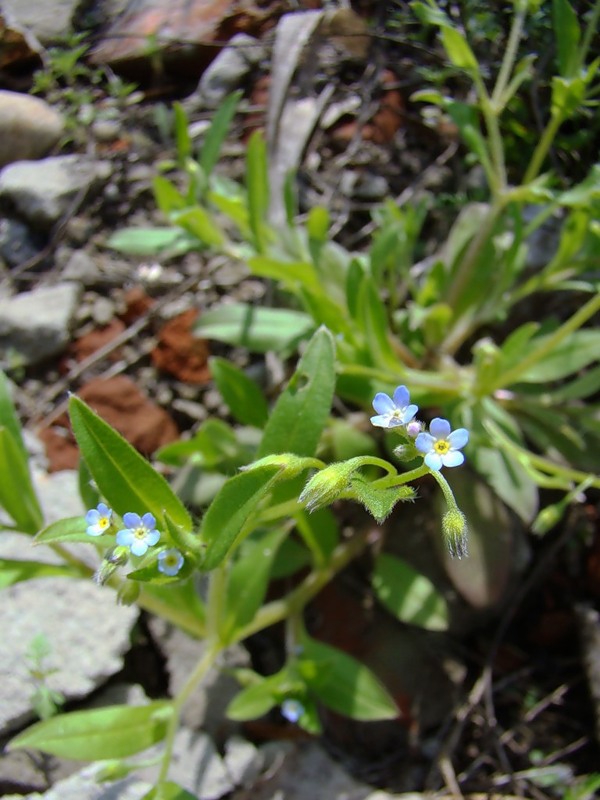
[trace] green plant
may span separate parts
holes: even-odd
[[[8,749],[35,748],[51,754],[86,760],[118,760],[121,775],[134,768],[126,758],[164,740],[159,779],[146,799],[167,797],[174,788],[167,775],[180,715],[189,696],[226,648],[278,622],[286,622],[286,661],[277,673],[266,678],[247,669],[237,672],[242,688],[227,710],[231,718],[245,721],[279,706],[282,714],[311,733],[320,732],[319,704],[359,720],[394,719],[398,714],[397,705],[373,673],[351,656],[311,637],[303,625],[303,611],[307,603],[341,570],[366,549],[371,529],[358,527],[350,537],[343,537],[329,506],[342,499],[359,503],[381,524],[398,503],[416,499],[411,483],[430,474],[441,488],[446,505],[442,527],[449,549],[459,557],[466,555],[467,525],[441,470],[462,465],[468,431],[453,431],[445,420],[434,420],[426,433],[405,386],[397,387],[392,398],[382,393],[375,396],[372,423],[401,436],[396,456],[413,468],[402,472],[384,459],[366,454],[328,465],[315,455],[330,415],[335,388],[335,344],[330,332],[321,327],[312,337],[289,382],[267,419],[266,402],[244,374],[222,363],[214,372],[237,414],[257,427],[251,462],[221,484],[200,519],[196,521],[163,477],[104,421],[74,395],[69,402],[70,419],[82,456],[82,493],[90,507],[86,515],[60,520],[42,529],[32,541],[53,548],[65,561],[59,565],[4,559],[0,564],[0,579],[4,586],[47,574],[81,577],[86,575],[115,590],[120,603],[135,602],[207,642],[204,654],[175,698],[138,707],[118,706],[49,716],[60,698],[44,693],[46,718],[13,739]],[[432,630],[445,630],[449,621],[445,600],[429,580],[396,557],[381,554],[373,565],[373,587],[382,604],[402,621]],[[30,484],[20,431],[4,380],[0,386],[0,469],[9,472],[10,463],[27,491],[15,492],[12,504],[0,497],[16,528],[32,534],[39,524],[35,495]],[[83,541],[95,547],[101,560],[95,572],[64,546]],[[292,589],[278,599],[265,601],[267,587],[273,574],[295,576]],[[202,594],[195,579],[199,573],[208,576],[208,589]],[[49,673],[37,669],[41,683]],[[38,647],[38,661],[47,653]]]
[[[154,179],[155,200],[170,224],[162,229],[118,232],[108,244],[124,252],[177,254],[194,248],[220,252],[245,262],[250,273],[275,282],[288,299],[285,307],[274,309],[231,304],[205,311],[197,326],[197,334],[261,352],[271,348],[288,355],[321,324],[336,336],[338,392],[342,398],[366,408],[377,390],[390,391],[400,380],[409,384],[419,405],[440,410],[470,429],[476,445],[472,466],[523,520],[529,524],[539,511],[539,487],[571,492],[583,483],[599,488],[594,453],[600,444],[594,397],[600,387],[600,368],[597,364],[600,334],[590,325],[600,310],[600,296],[593,271],[600,253],[600,165],[594,165],[580,184],[564,188],[549,173],[540,174],[560,126],[596,102],[598,59],[589,61],[591,41],[600,12],[597,2],[583,30],[567,0],[555,0],[552,7],[558,60],[547,124],[517,185],[508,182],[503,130],[510,125],[510,104],[534,71],[534,57],[515,62],[527,18],[538,4],[517,1],[503,62],[491,90],[463,33],[434,2],[411,4],[422,23],[438,28],[449,62],[472,82],[473,100],[468,103],[429,89],[418,93],[414,99],[439,106],[457,125],[465,146],[482,166],[488,182],[489,202],[463,207],[437,256],[427,265],[414,265],[414,255],[426,209],[384,204],[375,217],[378,225],[369,253],[351,253],[329,239],[329,214],[326,208],[312,207],[305,224],[298,224],[291,181],[284,197],[288,224],[276,230],[268,221],[269,194],[266,149],[259,133],[248,144],[245,187],[221,178],[213,169],[237,99],[232,96],[216,115],[198,158],[194,157],[183,110],[176,107],[176,141],[187,188],[181,190],[163,175]],[[529,267],[533,235],[549,220],[557,231],[558,245],[542,266]],[[554,303],[557,311],[547,315],[548,303]]]

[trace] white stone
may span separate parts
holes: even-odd
[[[39,159],[47,154],[50,149],[56,145],[63,133],[65,124],[61,114],[40,98],[5,90],[0,90],[0,167],[16,161]]]

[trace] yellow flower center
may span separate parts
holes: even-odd
[[[450,443],[446,440],[441,439],[436,441],[434,445],[435,452],[441,455],[445,455],[450,449]]]
[[[135,529],[134,533],[135,537],[139,539],[143,539],[147,536],[147,530],[144,526],[140,526]]]
[[[110,521],[108,517],[101,517],[98,521],[98,527],[103,531],[107,529],[110,525]]]

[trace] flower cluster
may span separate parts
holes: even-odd
[[[371,418],[371,423],[377,427],[390,428],[402,428],[414,442],[415,449],[424,456],[424,463],[433,471],[438,471],[443,467],[453,467],[461,465],[464,461],[464,456],[461,450],[468,442],[470,433],[464,428],[459,428],[452,432],[449,421],[441,418],[433,419],[429,427],[429,432],[423,431],[424,425],[414,418],[418,410],[418,406],[410,403],[410,395],[406,386],[402,385],[396,388],[392,397],[384,393],[377,393],[373,401],[373,407],[377,414]]]
[[[140,515],[134,512],[126,512],[123,516],[123,527],[116,532],[116,543],[118,547],[113,550],[121,555],[129,550],[132,555],[140,557],[145,555],[150,548],[158,544],[161,534],[157,529],[155,516],[149,512]],[[86,513],[85,520],[87,525],[86,533],[91,536],[98,536],[110,532],[113,525],[113,511],[106,504],[101,502],[95,509],[91,509]],[[185,558],[175,547],[160,551],[157,558],[157,567],[160,572],[169,577],[173,577],[178,574],[184,564]]]

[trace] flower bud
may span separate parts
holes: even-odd
[[[451,556],[460,559],[468,555],[468,544],[467,540],[468,530],[465,516],[458,508],[454,507],[449,509],[444,515],[442,521],[442,531]]]
[[[299,497],[299,503],[306,503],[306,508],[311,512],[331,504],[348,488],[351,475],[361,466],[363,459],[360,457],[333,464],[318,472],[308,481]]]

